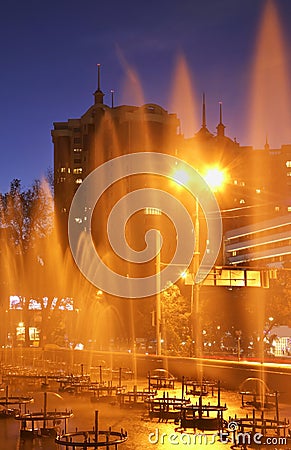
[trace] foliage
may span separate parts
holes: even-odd
[[[23,191],[20,180],[15,179],[11,182],[9,192],[0,195],[0,226],[2,233],[18,253],[25,253],[33,246],[36,240],[44,237],[52,230],[53,222],[53,203],[51,197],[49,188],[47,183],[35,180],[31,188]]]
[[[276,326],[285,325],[291,327],[291,271],[287,270],[277,270],[277,279],[271,280],[270,291],[266,303],[266,317],[273,317],[272,327]]]
[[[190,307],[186,300],[181,294],[178,286],[173,284],[161,294],[162,316],[162,336],[165,341],[165,345],[168,351],[179,355],[185,352],[189,348],[190,336],[190,329],[189,325],[190,317]]]
[[[61,275],[56,275],[56,263],[58,259],[58,252],[54,233],[53,210],[53,202],[48,182],[36,180],[29,189],[23,189],[20,180],[15,179],[11,182],[9,192],[0,195],[0,238],[1,244],[0,249],[1,263],[0,268],[1,282],[0,287],[3,298],[12,294],[21,296],[23,300],[22,311],[24,320],[26,324],[26,341],[29,342],[28,335],[28,326],[30,322],[29,299],[33,298],[38,300],[42,305],[41,312],[42,331],[48,323],[50,315],[54,315],[57,308],[52,311],[51,306],[55,296],[61,297],[60,279]]]

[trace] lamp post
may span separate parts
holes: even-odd
[[[200,263],[200,232],[199,209],[199,203],[197,198],[195,196],[195,219],[194,221],[195,237],[194,251],[192,263],[191,297],[190,304],[191,330],[191,335],[192,347],[195,340],[195,356],[199,358],[202,356],[202,343],[200,319],[200,293],[201,283],[196,282]],[[225,173],[217,167],[213,167],[206,170],[203,177],[212,191],[215,192],[221,188],[225,180]],[[180,178],[184,183],[187,182],[189,175],[180,171],[178,174],[178,179]],[[177,173],[175,178],[177,179]]]
[[[156,292],[156,342],[157,340],[156,349],[156,353],[158,356],[161,355],[161,342],[162,338],[161,331],[161,322],[162,318],[161,309],[161,305],[160,282],[160,272],[161,268],[160,251],[160,234],[158,233],[157,232],[156,243],[156,278],[157,287]]]
[[[192,273],[193,281],[191,287],[191,326],[192,344],[195,337],[195,355],[193,356],[200,357],[201,355],[201,346],[200,323],[199,305],[200,301],[200,285],[201,284],[197,283],[196,277],[199,269],[200,259],[200,248],[199,244],[200,236],[199,210],[199,204],[197,198],[195,198],[195,240],[193,262],[193,275]],[[196,336],[195,333],[195,321],[196,323]]]
[[[156,338],[156,353],[159,357],[162,352],[161,346],[162,340],[162,327],[161,329],[162,321],[161,300],[161,296],[160,292],[161,288],[160,276],[161,264],[161,257],[160,253],[161,239],[160,233],[156,233],[156,257],[155,261],[156,267],[155,271],[156,273],[156,285],[155,304],[155,308],[154,315],[155,319],[154,322]],[[158,220],[162,214],[161,210],[157,208],[146,208],[144,212],[147,215],[152,216],[156,216]]]
[[[239,362],[241,358],[241,339],[242,331],[240,330],[236,330],[235,332],[237,339],[237,356]]]

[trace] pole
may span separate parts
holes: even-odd
[[[46,429],[46,424],[47,408],[47,392],[44,392],[44,415],[43,428]]]
[[[238,361],[240,361],[240,355],[241,351],[240,340],[241,339],[239,335],[238,338],[238,355],[237,355],[238,357]]]
[[[195,243],[194,247],[193,268],[193,282],[191,292],[191,312],[192,338],[192,342],[195,341],[195,357],[201,357],[201,350],[200,315],[199,307],[200,299],[200,285],[201,284],[197,283],[196,277],[198,273],[200,261],[200,252],[199,245],[200,235],[199,212],[199,204],[197,198],[195,200]]]
[[[157,340],[156,349],[156,353],[157,355],[161,355],[161,307],[160,286],[160,272],[161,268],[160,253],[160,235],[157,231],[156,244],[156,292],[156,342]]]
[[[95,425],[94,429],[95,439],[95,443],[99,442],[98,441],[99,428],[98,425],[98,410],[95,410]]]

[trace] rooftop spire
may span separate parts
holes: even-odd
[[[202,114],[202,128],[206,128],[206,109],[205,98],[205,94],[203,91],[203,97]]]
[[[97,89],[94,94],[95,100],[95,104],[99,104],[104,102],[103,101],[104,94],[101,90],[100,85],[100,69],[101,65],[99,64],[97,64],[98,71],[97,74]]]
[[[111,92],[111,106],[113,109],[114,105],[114,91],[112,88],[110,92]]]
[[[201,129],[194,135],[200,139],[208,139],[212,137],[214,135],[207,129],[206,122],[206,107],[205,94],[203,91],[202,102],[202,124]]]
[[[97,64],[98,71],[97,78],[98,81],[97,86],[97,90],[100,91],[100,64]]]
[[[217,136],[224,136],[225,126],[222,121],[222,102],[219,102],[219,123],[216,128],[217,130]]]

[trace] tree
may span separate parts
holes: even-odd
[[[1,279],[4,280],[1,286],[2,294],[7,297],[12,294],[21,296],[23,318],[26,324],[26,341],[29,342],[28,329],[30,322],[29,307],[31,298],[40,299],[43,304],[43,297],[47,294],[43,291],[48,284],[44,282],[45,274],[43,268],[44,262],[48,262],[49,251],[45,256],[44,249],[50,248],[50,253],[55,251],[51,241],[53,234],[53,201],[47,181],[35,180],[32,186],[26,190],[22,189],[20,180],[15,179],[11,182],[9,192],[0,195],[0,230],[1,246],[0,250],[1,258]]]
[[[291,271],[287,270],[277,270],[277,278],[271,281],[270,287],[269,294],[266,301],[266,318],[272,317],[269,332],[275,326],[286,325],[291,327]]]
[[[190,329],[189,325],[190,313],[190,307],[186,300],[181,294],[177,285],[173,284],[161,293],[162,321],[162,333],[167,351],[173,352],[178,355],[183,354],[189,354],[190,336]]]
[[[41,182],[37,180],[33,183],[32,187],[26,190],[22,190],[21,183],[19,179],[15,179],[11,182],[9,192],[0,195],[0,228],[5,231],[6,238],[8,238],[14,249],[18,254],[26,254],[33,246],[37,239],[45,237],[48,233],[52,231],[53,223],[53,202],[47,182]]]

